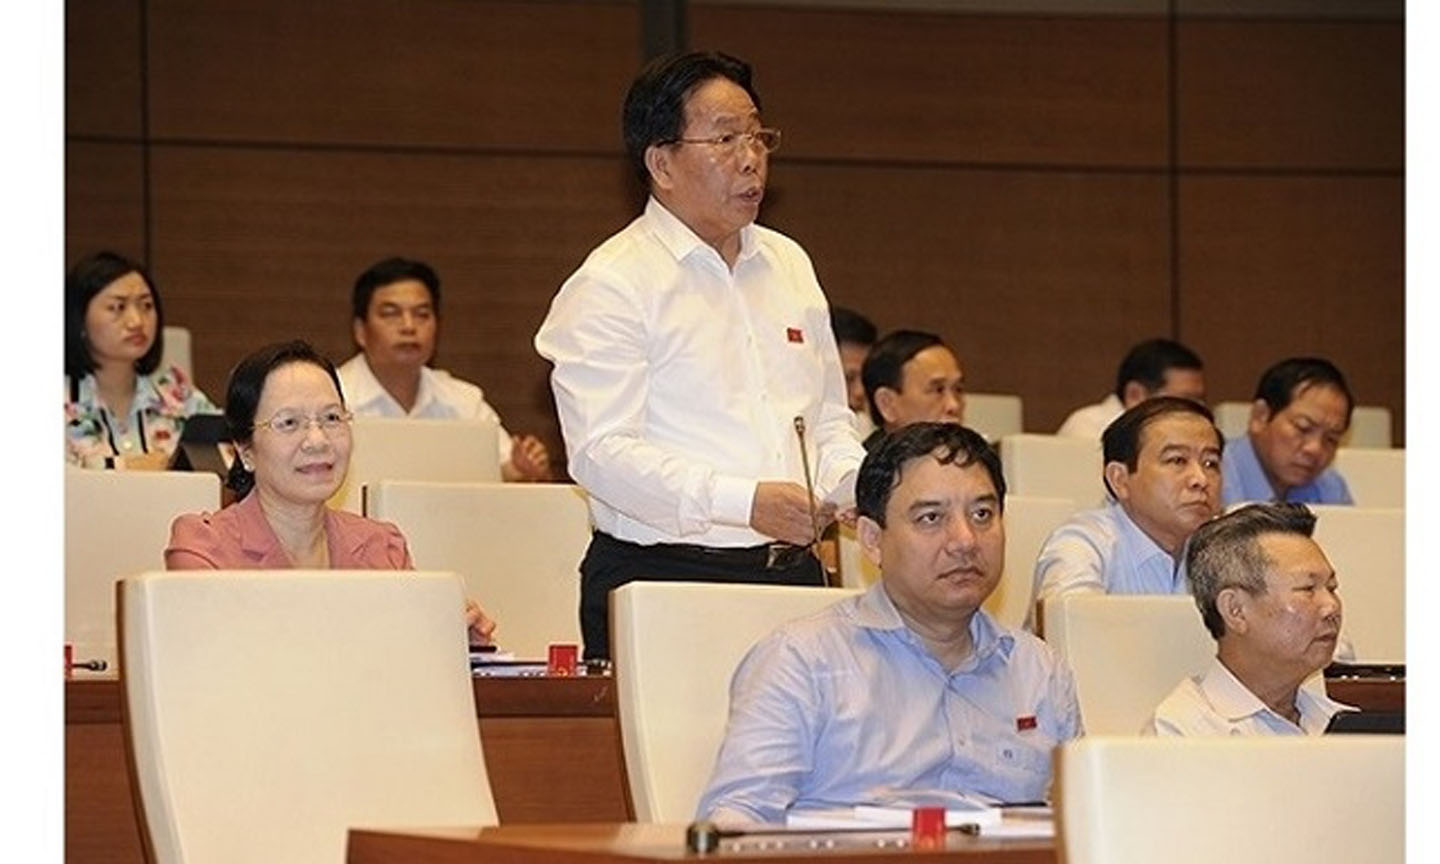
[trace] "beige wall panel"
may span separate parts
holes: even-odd
[[[1113,384],[1114,367],[1132,341],[1170,331],[1165,181],[1161,176],[1052,172],[1034,173],[779,164],[772,173],[778,187],[766,209],[765,221],[798,239],[810,253],[830,300],[865,312],[883,330],[907,327],[938,332],[958,350],[971,389],[1022,394],[1027,429],[1052,432],[1073,407],[1099,399]]]
[[[144,259],[144,231],[142,149],[139,144],[67,141],[65,147],[65,251],[67,268],[80,257],[105,248],[138,260]]]
[[[1250,399],[1263,368],[1289,355],[1316,354],[1328,357],[1343,370],[1360,403],[1386,405],[1394,412],[1397,440],[1403,443],[1405,407],[1404,304],[1404,183],[1400,178],[1246,177],[1185,179],[1180,194],[1181,337],[1206,359],[1209,390],[1213,400]]]
[[[521,148],[544,151],[583,149],[620,150],[617,122],[619,95],[635,70],[639,27],[634,4],[606,2],[456,2],[452,0],[351,0],[341,4],[316,0],[152,0],[150,9],[153,133],[158,137],[365,144]]]
[[[1163,19],[988,17],[902,12],[695,7],[690,10],[692,45],[731,52],[753,63],[767,121],[785,129],[785,152],[812,157],[899,160],[1150,166],[1166,161],[1166,31]]]
[[[377,260],[395,253],[427,260],[442,278],[442,330],[437,364],[480,384],[511,430],[542,432],[556,449],[560,440],[548,386],[548,365],[535,353],[530,341],[560,284],[599,240],[623,226],[632,215],[626,171],[621,159],[429,156],[164,147],[154,153],[154,271],[166,286],[167,316],[194,332],[196,377],[204,390],[221,400],[227,371],[238,359],[269,340],[307,338],[338,361],[351,355],[350,292],[356,275]]]
[[[142,103],[140,25],[140,0],[67,0],[65,7],[65,121],[67,135],[96,135],[138,138],[142,132],[141,107]]]
[[[1357,168],[1402,169],[1404,162],[1404,23],[1376,21],[1180,21],[1178,42],[1179,154],[1183,166],[1283,166],[1287,168]]]

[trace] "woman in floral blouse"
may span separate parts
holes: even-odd
[[[66,344],[66,455],[68,463],[95,468],[121,467],[163,469],[177,445],[185,419],[196,413],[220,413],[203,393],[192,386],[187,375],[177,367],[159,368],[163,347],[163,315],[159,295],[139,265],[111,252],[102,252],[80,260],[66,276]]]

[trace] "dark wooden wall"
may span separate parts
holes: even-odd
[[[1028,429],[1051,432],[1070,408],[1104,394],[1122,351],[1142,337],[1175,335],[1205,356],[1214,399],[1247,399],[1262,366],[1289,353],[1324,353],[1345,368],[1362,403],[1391,406],[1404,441],[1404,20],[1390,18],[1170,16],[1158,0],[1152,14],[993,14],[694,2],[687,10],[691,45],[725,49],[754,63],[767,121],[785,130],[763,219],[806,245],[832,301],[865,310],[881,326],[935,329],[959,348],[972,389],[1023,395]],[[545,365],[530,344],[554,291],[589,249],[635,214],[641,197],[620,152],[619,102],[641,59],[638,3],[446,0],[68,0],[66,7],[66,260],[105,246],[148,260],[171,321],[194,331],[196,378],[218,402],[229,366],[265,340],[303,336],[340,360],[350,355],[348,294],[355,275],[377,258],[396,253],[430,260],[445,281],[440,364],[481,384],[512,430],[537,431],[560,447]]]

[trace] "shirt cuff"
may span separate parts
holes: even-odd
[[[715,523],[746,527],[750,526],[750,520],[757,481],[751,479],[722,475],[714,477],[711,496],[712,508],[712,519]]]

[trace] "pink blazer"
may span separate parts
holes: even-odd
[[[239,502],[214,513],[185,514],[176,518],[172,524],[170,541],[165,551],[166,569],[293,569],[293,565],[261,510],[258,494],[252,492]],[[394,524],[372,520],[345,512],[326,510],[325,527],[331,569],[415,569],[405,539]]]

